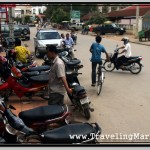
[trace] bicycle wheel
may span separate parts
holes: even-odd
[[[100,74],[98,74],[97,89],[97,95],[100,95],[102,88],[102,83],[103,85]]]

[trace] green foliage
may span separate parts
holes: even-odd
[[[106,19],[105,15],[101,14],[103,13],[96,12],[94,13],[93,13],[92,17],[90,19],[87,23],[88,24],[101,24],[105,22],[106,20],[107,22],[107,17]]]
[[[24,18],[24,22],[27,23],[31,22],[29,14],[28,16],[27,14]]]
[[[74,10],[79,10],[80,12],[81,17],[82,17],[88,13],[93,11],[97,10],[97,5],[92,5],[94,6],[90,5],[81,4],[77,5],[77,4],[75,5],[71,4],[73,5],[60,4],[58,5],[49,5],[48,4],[47,9],[44,13],[45,14],[47,18],[49,18],[52,22],[59,23],[62,21],[67,20],[67,21],[71,19],[70,17],[70,13],[71,9]]]
[[[15,20],[13,21],[16,21],[17,23],[21,22],[20,23],[22,22],[22,18],[17,17],[13,19]]]

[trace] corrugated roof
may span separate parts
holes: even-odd
[[[115,17],[115,18],[119,17],[123,17],[136,16],[136,6],[129,6],[129,7],[122,9],[118,11],[114,11],[106,14],[107,17]],[[139,16],[142,16],[147,13],[150,9],[150,5],[139,5]]]

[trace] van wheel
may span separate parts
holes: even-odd
[[[41,54],[40,54],[38,49],[36,47],[35,50],[35,56],[38,58],[42,57],[41,56]]]
[[[116,31],[116,35],[120,35],[121,34],[120,31]]]

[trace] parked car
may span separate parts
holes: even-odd
[[[93,27],[93,32],[95,32],[95,33],[103,35],[107,33],[115,33],[117,35],[122,35],[126,32],[125,28],[121,28],[116,25],[115,23],[110,23],[112,24],[104,24],[100,26],[98,26],[94,28]]]
[[[30,40],[30,29],[28,25],[19,25],[15,24],[14,27],[14,38],[21,38],[23,40]],[[2,24],[1,27],[1,31],[2,37],[3,39],[9,37],[10,32],[9,25],[7,24]]]
[[[77,31],[82,29],[82,26],[85,24],[83,23],[73,23],[70,25],[70,29],[73,29]]]
[[[55,45],[59,48],[61,47],[62,43],[62,39],[60,35],[57,30],[49,29],[40,29],[36,34],[35,38],[34,39],[35,55],[37,58],[42,57],[46,54],[46,46],[49,45]]]
[[[30,40],[30,30],[29,25],[19,25],[19,26],[21,30],[21,38],[25,40]]]
[[[1,24],[1,33],[2,39],[9,37],[10,32],[9,27],[9,25],[5,24]],[[21,38],[21,32],[22,32],[20,27],[18,26],[20,25],[14,25],[14,37]]]

